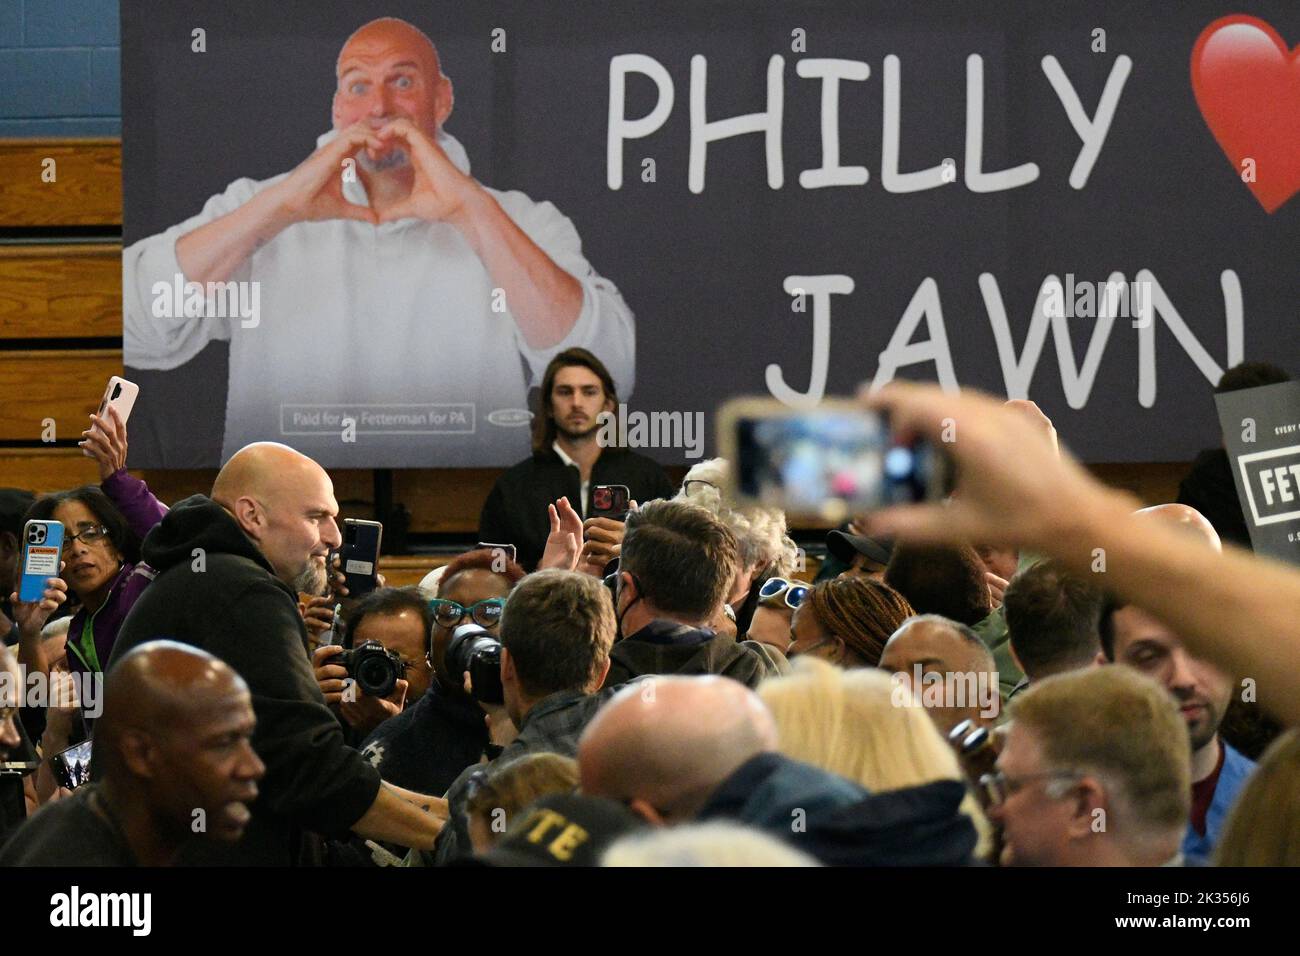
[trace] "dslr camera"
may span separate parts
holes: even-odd
[[[370,696],[380,698],[387,697],[394,691],[397,680],[404,674],[405,666],[397,653],[386,649],[379,642],[371,640],[327,659],[325,663],[342,665],[361,691]]]
[[[471,675],[473,697],[481,703],[499,705],[504,704],[504,695],[500,677],[501,645],[499,640],[477,624],[467,623],[455,627],[444,654],[445,665],[448,673],[456,677],[466,672]]]

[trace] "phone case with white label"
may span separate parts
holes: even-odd
[[[61,522],[50,520],[30,520],[24,526],[22,542],[22,573],[19,591],[19,600],[23,602],[34,602],[40,600],[46,588],[46,579],[59,576],[64,532],[64,527]]]

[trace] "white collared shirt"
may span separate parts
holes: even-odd
[[[294,224],[255,251],[230,279],[257,284],[260,310],[258,326],[246,328],[238,315],[226,318],[158,315],[157,283],[171,286],[182,271],[174,251],[178,238],[232,211],[289,174],[262,181],[241,178],[207,202],[200,214],[128,247],[123,254],[125,364],[144,369],[171,370],[189,361],[214,339],[230,342],[223,460],[252,440],[278,440],[338,467],[508,465],[529,454],[527,391],[540,383],[548,361],[562,349],[588,347],[607,365],[622,396],[634,388],[635,319],[614,284],[598,275],[582,254],[577,228],[549,202],[535,202],[520,191],[487,191],[552,260],[582,283],[583,299],[579,317],[565,339],[546,350],[529,347],[482,262],[453,225],[410,218],[378,225],[344,219]],[[468,173],[469,160],[459,142],[441,132],[438,140],[457,167]],[[360,177],[343,186],[348,201],[369,205]],[[357,420],[355,442],[344,441],[343,417]],[[382,421],[384,416],[424,417],[431,423]],[[221,385],[196,380],[195,389]]]
[[[584,519],[587,517],[589,497],[590,479],[580,479],[581,513]],[[578,468],[581,476],[581,466],[563,451],[557,440],[552,445],[553,449],[565,465]]]

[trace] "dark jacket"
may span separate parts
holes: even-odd
[[[1176,502],[1193,507],[1209,520],[1223,541],[1233,543],[1248,549],[1252,547],[1248,529],[1237,491],[1232,468],[1226,451],[1222,447],[1200,451],[1188,472],[1180,483]]]
[[[576,756],[579,737],[600,706],[619,689],[611,687],[591,695],[575,690],[562,691],[543,698],[525,714],[518,736],[492,761],[492,765],[499,765],[527,754],[546,752],[572,757]],[[486,771],[488,765],[477,765],[466,768],[447,791],[450,815],[448,824],[439,836],[434,853],[434,863],[443,864],[472,851],[465,809],[468,798],[469,782],[474,773]]]
[[[479,540],[494,543],[511,543],[517,546],[517,561],[527,570],[532,571],[543,554],[549,530],[548,505],[565,496],[577,512],[581,510],[581,477],[578,467],[566,465],[552,449],[548,448],[506,470],[494,485],[482,509],[479,528]],[[625,449],[610,448],[603,450],[593,467],[590,485],[626,485],[631,497],[640,504],[653,499],[671,497],[677,490],[658,463],[647,457]]]
[[[616,642],[610,652],[610,668],[604,686],[608,688],[644,675],[698,675],[709,674],[729,677],[753,688],[765,678],[782,672],[783,668],[763,645],[750,641],[737,641],[734,637],[666,620],[655,620],[635,633]]]
[[[871,794],[853,782],[776,753],[763,753],[746,762],[717,789],[699,813],[699,820],[724,819],[755,827],[781,839],[827,865],[887,866],[966,865],[971,863],[978,836],[970,819],[958,810],[966,789],[958,781],[941,781],[921,786]]]
[[[462,694],[454,695],[446,691],[435,681],[416,703],[399,714],[381,723],[365,740],[361,753],[379,770],[383,779],[397,786],[421,793],[443,795],[462,771],[479,760],[489,739],[484,712],[473,700]]]
[[[113,867],[136,866],[137,862],[119,830],[91,808],[91,797],[97,788],[92,783],[77,789],[70,797],[45,804],[17,830],[0,851],[0,867],[34,866],[51,867]]]
[[[306,652],[307,635],[294,592],[275,577],[268,562],[227,511],[205,496],[197,495],[178,503],[144,541],[143,557],[159,574],[138,600],[122,626],[108,669],[136,645],[164,637],[200,647],[232,666],[248,683],[258,724],[251,742],[267,769],[244,838],[234,845],[209,843],[183,862],[213,865],[288,865],[298,860],[301,829],[342,836],[371,807],[380,786],[380,775],[357,751],[346,746],[340,724],[324,703]]]

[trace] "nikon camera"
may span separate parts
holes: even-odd
[[[328,658],[325,663],[343,665],[362,693],[372,697],[383,698],[393,693],[398,679],[403,675],[405,668],[400,656],[395,652],[387,650],[378,641],[365,641],[360,645]]]

